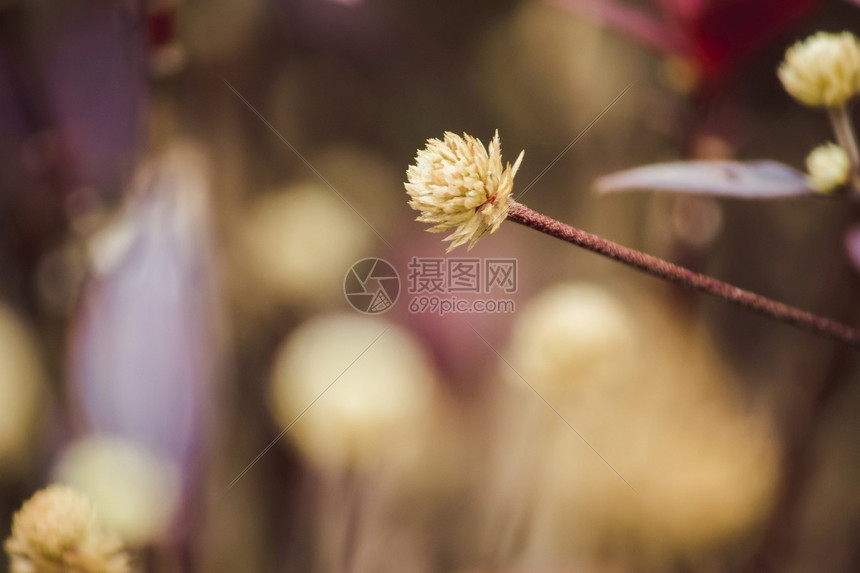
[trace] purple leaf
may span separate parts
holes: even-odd
[[[845,247],[850,261],[856,270],[860,273],[860,224],[852,227],[846,232],[845,239]]]
[[[70,348],[71,394],[81,411],[85,427],[93,433],[123,437],[154,453],[182,464],[196,459],[205,432],[206,411],[215,373],[216,285],[208,208],[208,175],[201,159],[192,148],[175,147],[158,159],[140,168],[124,214],[92,244],[94,274],[88,286],[71,333]]]
[[[650,190],[747,199],[769,199],[810,195],[815,192],[809,187],[804,174],[786,165],[772,161],[741,162],[731,161],[688,161],[647,165],[600,177],[595,184],[596,190],[601,193],[641,190]]]

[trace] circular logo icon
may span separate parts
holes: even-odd
[[[363,259],[353,264],[346,274],[344,281],[344,293],[347,300],[354,309],[365,314],[378,314],[386,312],[394,305],[400,294],[400,279],[398,273],[392,265],[383,259],[370,257]]]

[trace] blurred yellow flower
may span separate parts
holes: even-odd
[[[530,303],[523,326],[517,326],[511,348],[511,362],[583,439],[541,403],[539,422],[529,428],[527,419],[500,444],[500,465],[492,471],[504,476],[513,464],[535,481],[523,492],[528,509],[528,546],[533,555],[584,555],[592,551],[625,559],[635,554],[637,571],[666,571],[680,558],[707,558],[713,551],[744,538],[770,513],[779,476],[778,447],[767,421],[748,408],[735,375],[700,328],[679,319],[652,296],[635,296],[628,304],[632,312],[604,290],[577,283],[557,286]],[[523,335],[537,332],[529,324],[544,324],[550,336],[572,339],[542,342],[549,345],[544,360],[555,364],[542,365],[518,344],[526,344]],[[518,406],[533,392],[520,382]],[[512,424],[510,413],[503,409],[497,414],[504,427]],[[597,340],[592,344],[576,330],[591,331]],[[568,344],[567,356],[559,351]],[[552,307],[560,318],[552,319]]]
[[[802,41],[797,43],[786,52],[785,59],[778,69],[778,75],[788,93],[804,104],[814,107],[839,107],[860,92],[860,41],[853,33],[845,32],[839,34],[820,32]]]
[[[432,410],[435,376],[425,351],[409,332],[385,320],[351,314],[324,314],[305,322],[284,342],[275,359],[270,389],[272,411],[279,424],[291,428],[287,435],[311,461],[322,467],[333,468],[356,466],[362,468],[374,467],[382,460],[393,463],[400,455],[411,456],[414,449],[414,433],[423,428],[422,421]]]
[[[58,573],[65,572],[88,573],[123,573],[131,571],[129,559],[118,538],[102,530],[97,523],[95,510],[87,498],[72,488],[59,485],[52,485],[38,492],[29,499],[15,515],[12,528],[12,536],[6,541],[5,548],[11,559],[10,570],[14,573]]]
[[[434,224],[428,231],[437,232],[455,229],[445,240],[452,242],[447,251],[468,242],[470,250],[485,232],[494,232],[505,218],[513,185],[513,179],[521,163],[524,152],[520,154],[514,165],[502,167],[499,135],[497,130],[488,149],[477,139],[465,133],[463,138],[451,132],[445,132],[444,140],[430,139],[424,149],[417,152],[415,164],[408,167],[405,187],[411,199],[408,205],[421,213],[417,221]]]
[[[166,536],[180,503],[180,482],[178,469],[168,461],[152,454],[131,441],[119,437],[93,436],[74,441],[63,453],[55,470],[58,480],[84,493],[98,510],[100,521],[130,546],[142,546],[158,542]]]
[[[303,305],[324,303],[342,295],[341,287],[344,270],[364,255],[371,244],[372,234],[359,218],[343,206],[332,191],[317,183],[292,185],[257,198],[242,216],[238,257],[249,275],[245,278],[259,283],[264,292],[282,301]]]
[[[24,469],[32,458],[35,442],[41,429],[47,398],[45,373],[41,362],[40,349],[31,328],[10,308],[0,302],[0,402],[3,406],[3,414],[0,418],[0,476],[4,477],[12,475]]]
[[[621,301],[609,291],[597,285],[585,282],[573,282],[556,285],[530,300],[514,322],[510,347],[510,354],[520,373],[553,399],[564,400],[589,392],[591,386],[599,386],[625,381],[635,369],[637,354],[637,326],[630,313]],[[522,383],[516,376],[512,380],[517,386]]]
[[[812,150],[805,161],[809,175],[808,180],[813,189],[821,193],[828,193],[844,185],[849,181],[851,169],[849,156],[841,146],[832,143],[828,143],[819,146]]]

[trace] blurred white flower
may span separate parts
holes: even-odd
[[[627,309],[614,295],[597,285],[588,283],[564,283],[555,286],[531,299],[515,319],[512,332],[509,355],[515,368],[542,392],[548,392],[550,397],[563,399],[573,396],[579,396],[591,386],[624,383],[634,370],[637,356],[636,324]],[[522,385],[518,378],[513,383]]]
[[[414,164],[408,167],[405,187],[411,199],[408,205],[422,214],[415,220],[435,225],[428,231],[439,232],[455,229],[445,240],[452,242],[447,251],[468,242],[470,250],[485,232],[493,233],[505,219],[513,186],[513,180],[524,155],[522,151],[512,168],[509,163],[503,168],[498,130],[487,148],[477,139],[465,133],[463,138],[451,132],[445,132],[444,140],[430,139],[424,149],[418,151]]]
[[[571,346],[569,363],[561,353],[550,360],[564,366],[558,373],[577,372],[579,363],[609,362],[607,369],[585,370],[558,381],[595,380],[587,372],[601,373],[602,384],[589,384],[586,391],[562,393],[550,385],[545,393],[537,377],[529,380],[580,435],[576,434],[552,412],[542,412],[541,424],[522,429],[509,438],[511,443],[526,431],[523,441],[527,455],[500,446],[513,460],[529,459],[525,483],[531,485],[527,544],[532,556],[615,555],[624,559],[635,553],[636,565],[648,570],[664,570],[679,558],[700,556],[727,541],[745,536],[768,514],[778,476],[778,452],[769,427],[747,409],[733,388],[737,382],[705,336],[675,318],[651,297],[635,297],[637,312],[617,322],[595,317],[574,329],[551,328],[552,297],[545,295],[546,345],[561,345],[580,328],[588,332],[588,322],[606,324],[605,335],[595,328],[596,339],[605,341],[587,352],[583,343],[581,353]],[[567,315],[561,294],[573,286],[556,289],[556,314]],[[550,365],[537,365],[533,375],[542,372],[554,375]],[[591,306],[609,308],[597,292]],[[501,424],[510,425],[510,411],[500,413]],[[634,336],[636,352],[630,352],[628,336]]]
[[[297,304],[328,301],[342,296],[342,282],[345,271],[357,260],[363,257],[372,243],[372,231],[330,190],[318,184],[302,184],[260,197],[251,205],[242,221],[243,249],[240,254],[252,277],[261,282],[268,292],[280,299]]]
[[[860,92],[860,40],[851,32],[833,33],[819,32],[792,46],[786,53],[785,59],[778,69],[778,75],[788,93],[801,102],[811,107],[839,107],[845,105],[847,101]]]
[[[59,482],[68,484],[86,494],[98,511],[101,522],[130,545],[141,546],[157,542],[164,537],[177,509],[179,498],[179,472],[172,463],[147,452],[130,441],[111,437],[90,437],[72,443],[63,453],[55,470],[56,477]]]
[[[0,303],[0,403],[4,409],[0,419],[0,477],[21,469],[33,453],[35,435],[39,426],[40,416],[46,396],[44,368],[32,333],[19,317],[4,304]]]
[[[833,143],[827,143],[814,148],[807,157],[806,164],[809,175],[808,179],[812,188],[821,193],[829,193],[847,184],[850,178],[851,170],[850,160],[846,151],[840,146]]]
[[[60,485],[52,485],[34,494],[15,515],[12,526],[12,534],[5,544],[5,548],[10,557],[10,569],[12,573],[126,573],[131,571],[129,558],[118,539],[101,528],[94,508],[87,498],[74,489]]]
[[[342,467],[354,463],[361,467],[373,466],[383,459],[390,460],[409,453],[411,436],[420,428],[432,407],[434,377],[426,356],[418,343],[407,331],[384,320],[349,314],[321,315],[303,324],[284,342],[276,357],[271,380],[271,406],[277,422],[285,428],[302,415],[287,434],[307,457],[325,467]]]

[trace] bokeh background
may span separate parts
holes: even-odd
[[[402,183],[416,149],[447,129],[489,140],[498,128],[507,161],[526,150],[514,192],[535,181],[522,202],[555,218],[803,308],[855,324],[860,283],[843,250],[843,232],[860,214],[852,203],[817,198],[748,202],[662,194],[594,195],[591,184],[601,175],[647,163],[692,158],[774,159],[800,168],[810,148],[832,138],[825,115],[799,106],[783,92],[774,72],[788,45],[818,30],[860,32],[860,6],[848,0],[512,0],[481,2],[410,0],[0,1],[0,533],[7,536],[14,510],[38,488],[57,480],[80,487],[95,502],[102,520],[125,539],[142,571],[454,571],[458,572],[855,571],[860,567],[860,451],[857,447],[859,392],[856,355],[830,342],[666,284],[508,222],[469,255],[518,259],[516,313],[443,315],[409,312],[407,292],[388,313],[367,317],[350,308],[343,294],[343,276],[358,259],[381,256],[406,277],[411,257],[444,257],[444,244],[413,221]]]

